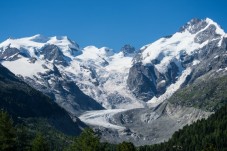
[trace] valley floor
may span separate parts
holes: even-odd
[[[164,102],[159,105],[155,107],[149,108],[125,109],[114,109],[102,110],[88,111],[84,113],[79,117],[81,121],[92,127],[94,130],[101,134],[101,141],[108,142],[116,144],[124,141],[128,141],[133,142],[135,146],[153,144],[162,142],[168,140],[172,135],[176,131],[183,127],[184,125],[193,123],[195,121],[202,118],[207,118],[211,113],[200,110],[199,109],[182,107],[173,107],[169,102]]]

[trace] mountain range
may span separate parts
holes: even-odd
[[[116,52],[111,49],[106,47],[98,48],[94,46],[90,46],[80,49],[78,44],[65,36],[59,37],[47,37],[39,35],[17,39],[8,39],[0,44],[0,60],[2,65],[9,70],[30,87],[39,91],[66,111],[75,123],[80,120],[92,127],[101,134],[102,140],[117,143],[127,140],[133,142],[137,145],[142,145],[162,142],[169,139],[173,133],[184,126],[202,118],[206,118],[226,103],[226,98],[225,85],[227,69],[227,36],[223,29],[213,20],[207,18],[205,19],[192,19],[179,29],[175,34],[161,38],[154,42],[144,46],[137,50],[132,46],[127,44],[120,50]]]

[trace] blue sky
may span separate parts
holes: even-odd
[[[94,45],[98,47],[106,46],[118,50],[125,44],[130,44],[138,48],[142,47],[144,45],[152,42],[163,36],[173,34],[183,25],[192,18],[204,18],[208,17],[220,24],[223,29],[227,31],[227,0],[0,0],[0,42],[10,37],[16,38],[41,34],[47,36],[52,36],[56,35],[61,36],[66,35],[71,39],[77,42],[82,47],[89,45]]]

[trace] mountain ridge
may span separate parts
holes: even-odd
[[[217,77],[223,77],[227,75],[227,41],[226,34],[217,23],[208,18],[206,19],[193,19],[180,28],[181,29],[171,36],[164,37],[144,46],[139,50],[135,50],[132,46],[128,45],[123,46],[119,52],[115,52],[111,49],[106,47],[98,48],[94,46],[88,46],[82,49],[73,49],[78,45],[72,42],[66,37],[53,37],[45,40],[39,39],[40,35],[17,40],[9,40],[0,44],[0,59],[2,64],[34,88],[53,98],[57,104],[65,109],[72,117],[80,116],[83,122],[87,123],[91,126],[104,128],[103,132],[107,140],[112,136],[106,132],[113,127],[123,127],[121,121],[130,119],[121,116],[136,116],[140,119],[136,122],[140,123],[144,117],[152,119],[154,123],[176,122],[172,117],[178,117],[178,114],[185,113],[185,118],[191,113],[192,118],[182,123],[178,123],[173,131],[187,123],[191,122],[195,119],[205,118],[211,113],[204,111],[203,107],[195,109],[194,106],[183,105],[179,107],[175,105],[172,110],[178,111],[172,115],[160,114],[164,104],[172,104],[168,100],[173,95],[178,93],[182,89],[192,86],[195,82],[206,78],[211,80]],[[127,139],[133,139],[139,143],[135,134],[140,134],[138,126],[131,125],[130,129],[122,132],[118,130],[113,132],[114,136],[118,136]],[[161,140],[160,138],[153,138],[149,136],[145,138]],[[166,127],[161,127],[160,131],[166,131]],[[26,40],[31,41],[24,46]],[[161,120],[155,118],[157,114]],[[149,112],[146,116],[143,111]],[[163,141],[165,138],[166,134],[163,134]],[[149,110],[157,107],[157,110]],[[15,43],[9,45],[10,41]],[[220,100],[215,103],[219,104]],[[74,47],[69,47],[74,44]],[[151,126],[150,129],[155,128]],[[47,44],[42,42],[48,42]],[[169,108],[164,109],[169,110]]]
[[[78,86],[81,91],[86,95],[94,99],[97,104],[97,109],[101,109],[98,104],[105,108],[125,108],[146,107],[147,105],[143,101],[151,103],[160,102],[162,96],[167,91],[171,84],[177,83],[182,75],[183,71],[189,66],[195,66],[200,63],[200,60],[195,58],[198,53],[201,49],[209,44],[215,45],[221,47],[226,35],[219,25],[209,18],[204,19],[192,19],[179,29],[180,30],[168,38],[163,37],[153,43],[143,46],[138,52],[130,45],[124,45],[118,53],[106,47],[98,48],[94,46],[88,46],[82,49],[79,48],[79,45],[71,40],[66,36],[45,37],[39,34],[34,36],[18,39],[9,39],[0,44],[0,57],[2,64],[9,68],[13,72],[22,76],[32,86],[38,78],[40,84],[35,88],[41,91],[52,96],[57,101],[60,97],[59,104],[63,104],[62,100],[68,92],[69,88],[61,88],[57,86],[58,90],[55,89],[51,90],[52,81],[59,83],[60,79],[64,81],[73,81],[75,86]],[[53,77],[48,80],[43,79],[47,76],[51,77],[49,73],[53,73],[59,76],[57,79]],[[69,107],[72,113],[75,114],[74,107],[81,108],[76,104]],[[64,94],[57,94],[60,89],[65,91]],[[21,68],[15,68],[16,64],[22,64]],[[170,92],[167,96],[172,94],[174,92]],[[70,90],[69,94],[74,94]],[[218,40],[218,44],[214,43]],[[73,103],[73,100],[68,103]],[[27,72],[23,69],[26,68]]]
[[[60,107],[47,96],[38,91],[34,89],[24,82],[18,78],[12,73],[7,69],[0,64],[0,97],[1,95],[0,102],[0,108],[7,111],[11,115],[15,121],[20,123],[24,120],[29,119],[46,119],[51,126],[60,131],[69,135],[77,135],[81,132],[82,128],[87,126],[78,119],[74,123],[65,110]]]

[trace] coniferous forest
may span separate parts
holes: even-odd
[[[169,141],[159,144],[135,147],[132,143],[128,142],[123,142],[120,144],[112,144],[100,142],[99,136],[94,133],[92,129],[86,128],[84,130],[78,137],[67,136],[53,129],[49,133],[45,133],[45,130],[40,131],[40,129],[32,129],[22,124],[15,124],[9,114],[1,109],[0,116],[0,150],[5,151],[13,151],[11,150],[20,151],[44,151],[53,150],[76,151],[131,151],[135,150],[142,151],[174,151],[178,150],[187,151],[197,150],[202,151],[227,151],[227,104],[214,114],[207,119],[203,119],[196,122],[191,125],[183,127],[184,128],[174,133],[172,137]],[[57,135],[57,139],[55,138]]]

